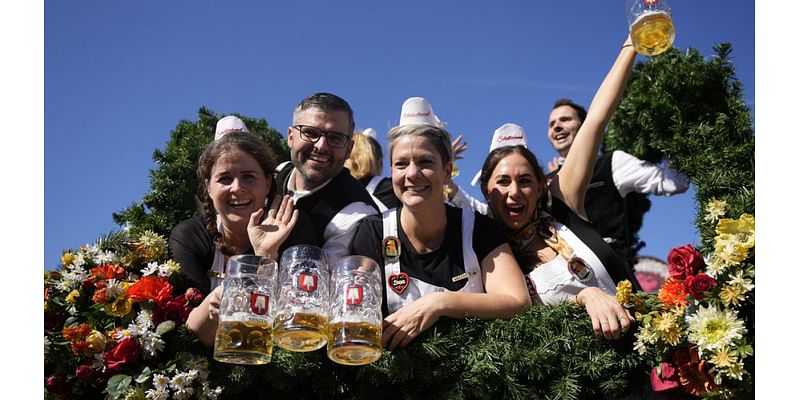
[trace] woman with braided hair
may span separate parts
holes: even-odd
[[[197,174],[201,190],[202,209],[199,215],[179,223],[173,230],[169,241],[170,257],[181,264],[181,273],[188,287],[194,287],[207,296],[201,304],[192,311],[187,322],[189,329],[195,332],[203,343],[213,344],[223,279],[228,257],[239,254],[254,254],[278,260],[278,248],[288,236],[297,221],[297,212],[288,196],[275,203],[261,222],[272,187],[275,164],[272,152],[262,140],[248,133],[235,132],[228,133],[208,145],[199,158]]]

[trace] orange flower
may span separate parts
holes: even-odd
[[[697,364],[685,364],[679,367],[678,370],[679,380],[685,391],[695,396],[702,396],[706,394],[717,390],[717,385],[714,384],[714,376],[709,369],[704,361],[702,361]]]
[[[92,297],[93,302],[97,304],[105,304],[109,302],[107,290],[103,289],[99,289],[97,290],[96,290]]]
[[[682,283],[671,277],[666,280],[663,286],[659,291],[658,296],[664,306],[668,308],[675,307],[682,307],[688,305],[688,301],[686,299],[687,294]]]
[[[85,323],[75,326],[65,327],[62,331],[62,335],[65,339],[70,341],[71,349],[75,354],[82,354],[86,348],[86,338],[92,331],[91,326]]]
[[[161,303],[169,299],[172,291],[172,285],[170,285],[166,277],[161,277],[150,275],[142,278],[128,288],[128,296],[135,302],[140,302],[150,300]]]
[[[94,268],[89,271],[92,276],[93,280],[103,280],[121,278],[125,276],[125,270],[121,266],[113,264],[103,264]]]

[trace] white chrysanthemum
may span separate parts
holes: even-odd
[[[180,389],[175,390],[173,397],[173,398],[177,400],[181,400],[190,399],[192,396],[194,392],[194,388],[191,387],[191,386],[187,386]]]
[[[154,357],[158,352],[162,351],[165,347],[165,342],[158,335],[151,331],[145,331],[139,338],[139,342],[142,348],[145,358]]]
[[[152,311],[143,309],[138,314],[136,318],[136,324],[141,331],[149,330],[153,328],[153,320]]]
[[[119,330],[114,333],[114,339],[119,342],[120,341],[127,337],[131,336],[135,336],[130,330],[132,326],[134,330],[135,329],[135,325],[134,324],[130,324],[128,329],[123,329]]]
[[[711,199],[707,204],[705,210],[707,214],[703,217],[705,221],[714,221],[725,215],[727,204],[724,200]]]
[[[94,355],[92,360],[91,367],[96,370],[102,372],[104,372],[106,368],[104,361],[104,353],[99,353]]]
[[[185,368],[192,370],[196,370],[199,377],[203,381],[207,380],[209,373],[209,364],[207,359],[201,357],[191,356],[185,363]]]
[[[658,338],[658,334],[654,331],[650,325],[644,325],[636,334],[636,340],[634,348],[640,355],[644,355],[647,351],[647,345],[655,344]]]
[[[170,382],[170,379],[166,376],[162,374],[154,374],[153,379],[153,386],[158,390],[165,390],[167,389]]]
[[[203,382],[201,395],[206,399],[211,400],[217,400],[219,395],[222,393],[222,387],[217,387],[212,390],[207,382]]]
[[[44,356],[46,357],[48,354],[50,348],[51,342],[47,336],[44,336]]]
[[[94,262],[99,265],[112,262],[115,257],[114,253],[110,251],[99,251],[95,256],[94,258]]]
[[[124,282],[118,281],[116,278],[107,280],[106,292],[110,299],[116,299],[125,295],[126,291],[122,284]]]
[[[183,389],[184,388],[190,386],[192,382],[196,376],[196,370],[194,374],[178,371],[175,376],[171,379],[170,383],[170,387],[175,390]]]
[[[72,266],[74,268],[82,268],[87,262],[86,256],[79,254],[74,260]]]
[[[686,320],[688,324],[688,341],[697,345],[699,354],[721,348],[723,346],[731,346],[734,340],[741,339],[743,334],[747,332],[742,321],[736,318],[736,314],[729,310],[718,310],[714,305],[707,307],[700,306],[695,314],[687,317]]]
[[[167,390],[165,389],[150,389],[146,391],[145,395],[146,399],[151,400],[168,400],[169,398],[169,394]]]
[[[142,276],[148,276],[160,271],[160,268],[157,262],[149,262],[146,267],[141,270],[142,274]]]
[[[737,360],[737,361],[733,363],[728,367],[722,370],[724,374],[733,379],[742,380],[744,372],[744,364],[741,360]]]
[[[63,273],[60,279],[55,286],[57,290],[66,292],[70,292],[71,290],[79,288],[85,280],[89,279],[89,275],[83,269],[79,268],[73,268],[68,272]]]
[[[733,286],[737,286],[743,290],[743,292],[748,292],[752,290],[755,286],[750,279],[743,277],[743,271],[739,270],[734,274],[731,275],[729,281],[728,279],[728,284]]]

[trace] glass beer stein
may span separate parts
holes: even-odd
[[[341,259],[333,269],[331,281],[331,306],[327,355],[334,362],[346,365],[364,365],[378,360],[382,352],[382,315],[381,311],[382,295],[382,282],[380,268],[376,262],[370,258],[361,256],[349,256]]]
[[[654,56],[662,53],[672,46],[675,36],[675,30],[671,16],[671,10],[666,0],[626,0],[627,18],[630,29],[631,38],[636,52],[646,56]]]
[[[216,333],[214,349],[214,359],[221,362],[251,365],[267,364],[271,361],[272,347],[272,330],[276,299],[276,262],[266,257],[251,255],[236,255],[228,260],[227,274],[223,284],[223,292],[220,304],[219,325]]]
[[[276,345],[286,350],[298,352],[306,352],[316,350],[324,346],[327,342],[328,327],[329,275],[326,255],[322,249],[308,245],[296,245],[285,250],[281,258],[279,274],[279,284],[278,309],[273,328],[273,336]]]

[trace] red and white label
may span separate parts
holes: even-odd
[[[265,315],[269,310],[269,295],[262,293],[256,292],[252,292],[250,298],[250,308],[253,313],[257,315]]]
[[[298,278],[298,284],[299,288],[307,292],[314,292],[317,288],[318,278],[315,274],[301,273]]]
[[[351,305],[357,305],[361,303],[363,298],[363,287],[348,287],[346,290],[345,301],[346,299],[346,304]]]

